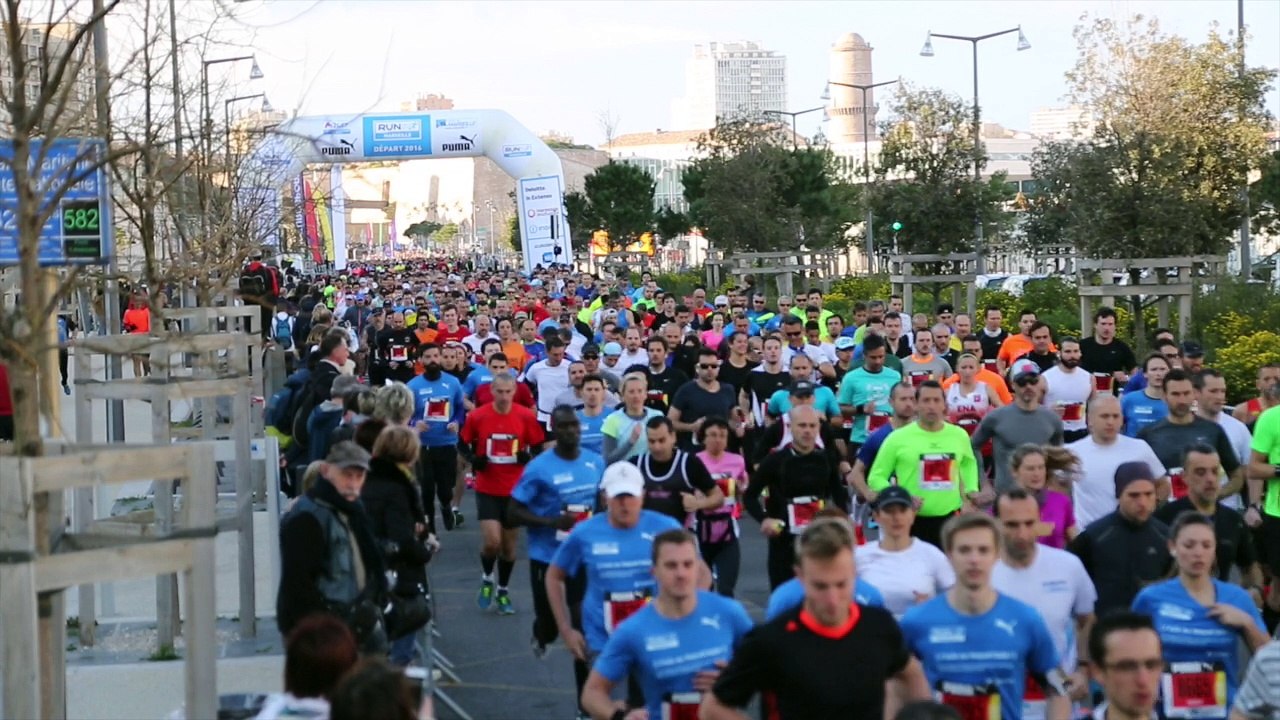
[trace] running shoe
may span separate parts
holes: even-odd
[[[544,659],[548,651],[548,647],[537,640],[536,637],[531,637],[530,642],[531,648],[535,659],[542,660]]]
[[[513,606],[509,593],[505,591],[500,591],[497,595],[497,606],[499,615],[514,615],[516,611]]]
[[[465,518],[460,509],[455,507],[456,508],[452,508],[453,522],[453,527],[456,528],[461,527],[464,523]]]
[[[492,581],[484,580],[477,595],[476,602],[479,609],[484,610],[488,610],[492,605],[495,592],[495,585]]]

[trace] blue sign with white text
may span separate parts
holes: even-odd
[[[363,118],[364,144],[364,156],[368,159],[430,156],[432,153],[430,115],[382,115]]]
[[[104,143],[97,139],[64,138],[46,144],[38,139],[31,142],[29,156],[30,176],[47,215],[40,233],[38,248],[39,264],[46,266],[107,263],[111,256],[113,235],[110,219],[110,199],[107,193]],[[11,140],[0,143],[0,265],[16,265],[19,261],[19,243],[17,222],[18,188],[13,169],[14,146]]]

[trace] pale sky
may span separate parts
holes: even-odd
[[[1202,41],[1214,21],[1234,32],[1237,9],[1235,0],[861,0],[841,2],[681,2],[667,1],[483,2],[408,0],[251,0],[237,8],[244,23],[255,30],[254,47],[266,77],[250,86],[267,92],[274,107],[302,115],[398,110],[400,102],[426,92],[448,95],[459,109],[502,108],[538,134],[553,129],[593,145],[604,139],[598,116],[607,109],[619,119],[618,133],[671,129],[671,101],[684,93],[684,62],[698,42],[752,40],[787,56],[788,111],[820,106],[831,44],[844,32],[859,32],[873,47],[875,81],[902,77],[917,84],[945,88],[968,100],[972,97],[971,50],[968,43],[935,39],[933,59],[918,56],[927,31],[974,36],[1021,25],[1032,47],[1016,53],[1016,34],[989,40],[980,44],[980,94],[985,120],[1025,130],[1033,109],[1063,104],[1064,74],[1077,57],[1072,31],[1082,13],[1119,19],[1138,13],[1159,18],[1163,31]],[[1245,17],[1251,33],[1247,56],[1250,65],[1280,66],[1280,1],[1246,0]],[[800,132],[810,134],[820,126],[820,112],[801,119]],[[1267,104],[1273,115],[1280,115],[1280,103],[1274,90]]]

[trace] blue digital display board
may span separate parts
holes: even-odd
[[[30,166],[37,193],[46,209],[53,205],[41,230],[38,248],[40,265],[106,264],[111,256],[113,236],[106,180],[107,169],[101,161],[105,154],[105,144],[99,139],[62,138],[48,143],[37,140],[30,145]],[[17,223],[18,189],[13,170],[13,142],[4,140],[0,145],[0,265],[16,265],[20,259]]]

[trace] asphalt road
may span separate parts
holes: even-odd
[[[529,646],[533,616],[527,557],[522,537],[511,588],[517,614],[508,617],[478,610],[474,599],[480,584],[479,533],[471,496],[462,504],[466,520],[464,527],[442,535],[443,550],[428,567],[436,599],[437,625],[442,637],[436,640],[436,648],[453,663],[462,683],[441,685],[443,690],[475,720],[572,720],[577,714],[571,657],[559,642],[551,647],[544,660],[535,659]],[[765,562],[766,545],[756,523],[745,516],[742,522],[743,559],[736,595],[756,620],[761,620],[769,591]],[[435,709],[439,718],[458,717],[439,701]]]

